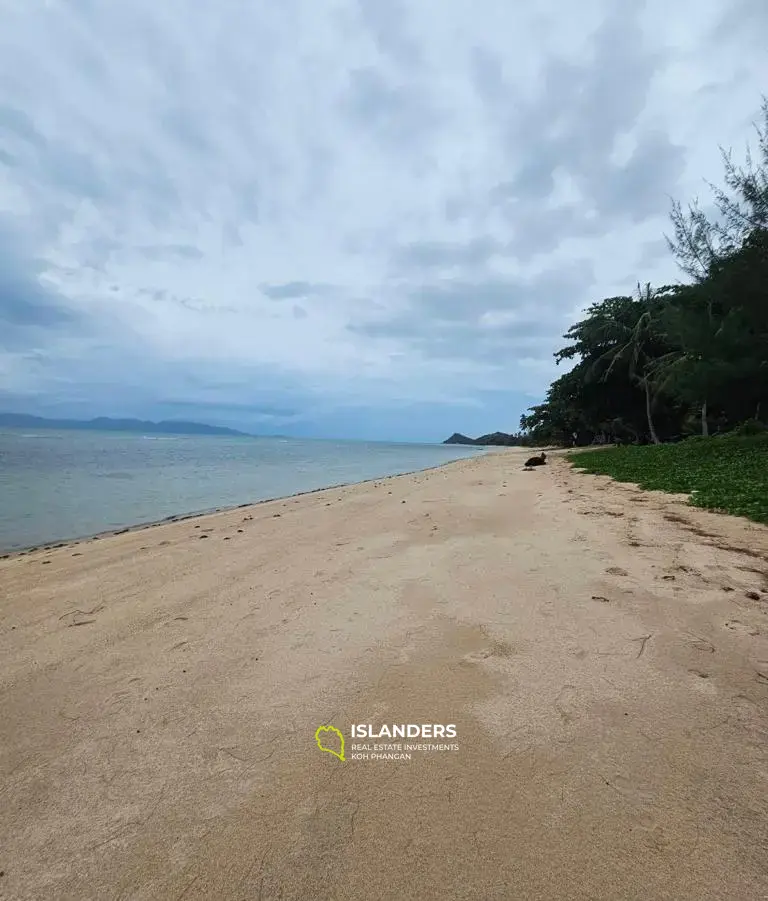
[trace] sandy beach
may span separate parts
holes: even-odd
[[[562,455],[532,473],[520,468],[527,451],[509,450],[426,471],[180,521],[0,560],[0,897],[12,899],[160,899],[166,901],[272,899],[768,899],[768,528],[694,509],[678,498],[575,473]],[[409,759],[352,759],[350,724],[455,724],[457,750],[415,751]],[[314,731],[331,723],[348,736],[345,761],[318,749]]]

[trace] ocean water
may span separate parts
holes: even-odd
[[[0,552],[89,536],[101,532],[160,520],[170,516],[209,511],[325,487],[424,469],[449,461],[483,453],[482,449],[466,446],[371,443],[346,441],[182,436],[149,436],[114,432],[0,430]]]

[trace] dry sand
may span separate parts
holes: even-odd
[[[768,899],[768,528],[689,508],[679,499],[572,472],[561,456],[534,473],[521,471],[522,453],[515,451],[454,463],[440,469],[241,509],[0,561],[0,778],[0,897],[16,899],[264,899]],[[317,725],[402,723],[456,723],[458,751],[413,754],[412,760],[350,760],[342,762],[314,745]]]

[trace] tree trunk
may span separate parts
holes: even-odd
[[[759,401],[757,402],[754,418],[758,422],[760,417],[760,412],[761,402]]]
[[[701,407],[701,432],[702,436],[707,437],[709,436],[709,431],[707,415],[707,402],[708,401],[704,400]]]
[[[643,383],[645,392],[646,406],[646,412],[650,436],[653,443],[657,445],[661,443],[656,432],[652,417],[651,406],[651,396],[649,384],[647,378],[643,378]]]

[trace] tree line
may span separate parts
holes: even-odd
[[[768,99],[763,99],[756,154],[747,153],[744,165],[737,165],[729,152],[722,151],[725,174],[723,187],[711,186],[714,204],[706,211],[696,201],[686,206],[674,201],[671,212],[672,233],[666,240],[686,279],[675,285],[639,285],[634,296],[609,297],[590,305],[583,318],[565,333],[566,346],[555,353],[557,363],[576,360],[574,367],[551,383],[543,403],[533,406],[520,418],[521,438],[529,444],[656,443],[678,440],[696,434],[762,431],[768,422]]]

